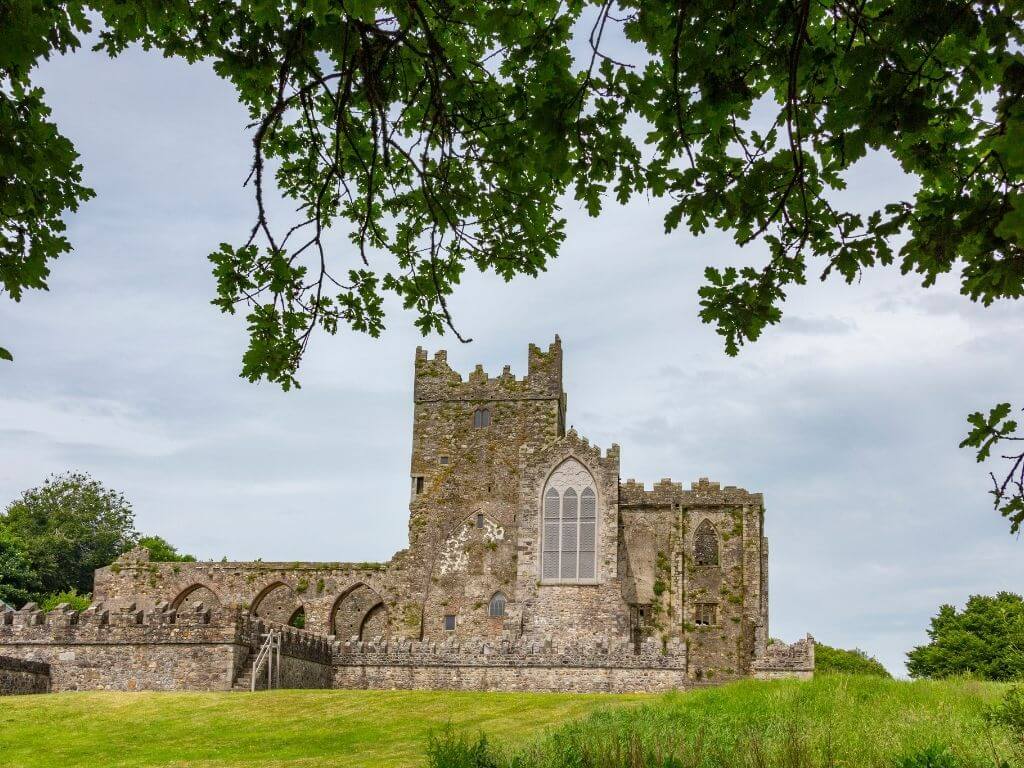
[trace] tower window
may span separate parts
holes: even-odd
[[[717,605],[713,603],[696,603],[695,608],[694,623],[698,626],[715,626],[717,623]]]
[[[454,631],[456,627],[456,616],[453,614],[448,614],[444,616],[444,621],[443,625],[445,631]]]
[[[488,427],[491,423],[491,413],[489,408],[479,408],[474,413],[474,427],[477,428]]]
[[[418,495],[422,493],[424,489],[424,476],[416,476],[414,479],[414,483],[415,493]]]
[[[484,527],[484,515],[481,513],[477,513],[476,518],[476,528],[481,529]]]
[[[506,598],[503,593],[499,591],[494,594],[489,602],[488,615],[493,618],[505,617]]]
[[[699,566],[717,566],[719,562],[719,551],[717,534],[712,524],[706,518],[697,528],[694,537],[694,563]]]
[[[447,456],[441,456],[440,459],[440,463],[441,465],[445,465],[449,464],[449,457]]]

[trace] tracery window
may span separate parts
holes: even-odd
[[[597,507],[593,479],[584,466],[574,459],[570,459],[558,467],[549,480],[543,495],[542,516],[541,579],[546,582],[570,583],[593,582],[596,578]]]
[[[479,408],[474,413],[474,427],[477,428],[486,427],[490,425],[491,421],[491,413],[489,408]]]
[[[488,615],[493,618],[505,617],[506,599],[504,594],[499,591],[494,594],[489,602]]]
[[[694,536],[694,563],[700,566],[719,565],[718,539],[717,534],[712,524],[706,518],[698,527]]]

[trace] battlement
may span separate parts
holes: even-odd
[[[431,359],[427,351],[419,346],[416,351],[415,367],[414,398],[416,402],[457,401],[485,401],[531,399],[558,399],[562,397],[562,352],[560,339],[557,335],[546,351],[531,343],[528,350],[528,373],[521,379],[512,374],[510,365],[504,366],[501,375],[491,377],[479,363],[465,379],[448,365],[446,350],[438,350]]]
[[[664,477],[650,488],[645,487],[644,483],[631,478],[619,483],[619,501],[623,507],[662,507],[672,505],[679,505],[683,507],[752,505],[761,505],[763,501],[762,494],[749,492],[742,488],[731,486],[722,487],[719,483],[702,478],[692,483],[689,490],[684,490],[682,483]]]
[[[552,637],[539,641],[514,640],[508,637],[498,641],[484,639],[446,640],[442,642],[391,641],[378,636],[367,642],[354,637],[350,641],[334,643],[334,665],[340,666],[382,665],[397,666],[476,666],[633,668],[685,670],[687,665],[686,645],[675,639],[664,647],[650,637],[638,647],[629,639],[601,639],[592,643],[560,642]]]
[[[751,670],[755,678],[761,679],[796,678],[808,679],[813,676],[815,665],[815,642],[813,637],[809,634],[804,638],[791,644],[776,642],[769,643],[763,655],[753,660]]]

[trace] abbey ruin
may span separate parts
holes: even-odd
[[[530,345],[527,376],[516,378],[508,368],[491,378],[478,366],[465,380],[447,364],[445,352],[416,351],[408,545],[387,563],[150,562],[146,550],[134,550],[95,574],[94,606],[80,614],[63,607],[45,614],[32,605],[0,613],[0,656],[9,657],[0,673],[39,687],[47,664],[51,689],[249,689],[254,658],[268,629],[278,628],[281,641],[280,685],[290,687],[620,691],[684,688],[748,677],[811,676],[814,644],[810,637],[790,646],[768,641],[768,552],[762,495],[701,479],[687,487],[665,478],[651,488],[619,477],[619,445],[602,450],[566,427],[566,397],[562,383],[562,349],[558,337],[546,350]]]

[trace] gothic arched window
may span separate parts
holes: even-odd
[[[697,528],[694,537],[694,564],[701,566],[717,566],[719,562],[718,539],[715,529],[706,518]]]
[[[501,591],[497,592],[491,597],[488,608],[488,614],[490,617],[497,618],[505,616],[506,598],[504,594]]]
[[[477,428],[486,427],[490,425],[491,421],[491,413],[489,408],[479,408],[474,413],[474,427]]]
[[[586,468],[576,460],[568,459],[552,474],[543,496],[542,522],[541,577],[543,581],[564,583],[591,582],[596,579],[597,507],[593,480]]]

